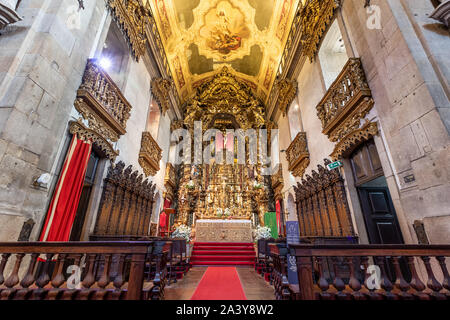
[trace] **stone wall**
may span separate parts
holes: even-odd
[[[58,154],[66,137],[66,128],[75,97],[76,90],[80,84],[85,65],[96,36],[92,30],[99,30],[105,8],[103,1],[85,1],[85,9],[77,13],[77,2],[53,0],[38,1],[22,0],[17,10],[18,14],[22,17],[21,21],[2,30],[0,38],[0,218],[0,241],[17,240],[22,227],[23,222],[31,218],[37,223],[30,238],[35,238],[46,211],[52,188],[33,188],[33,181],[43,173],[50,173],[55,181]]]
[[[375,140],[405,241],[409,243],[418,243],[412,225],[415,220],[423,220],[431,243],[450,243],[450,233],[450,180],[450,140],[445,124],[445,114],[450,106],[448,98],[448,56],[443,53],[444,48],[450,48],[450,38],[426,14],[432,12],[432,6],[426,1],[371,0],[371,4],[379,11],[369,11],[359,1],[345,1],[337,19],[350,56],[360,57],[375,101],[375,107],[368,117],[379,123],[380,133]],[[321,124],[317,116],[315,107],[325,93],[320,64],[317,60],[312,64],[306,61],[299,77],[299,101],[303,126],[307,133],[311,159],[307,174],[330,154],[334,147],[322,133]],[[364,223],[352,179],[351,170],[347,161],[342,172],[346,178],[347,192],[357,229],[363,242],[367,241],[364,228]],[[381,28],[369,28],[377,12],[379,12]],[[415,176],[415,181],[406,184],[404,176]],[[285,178],[285,188],[289,188],[290,180]]]

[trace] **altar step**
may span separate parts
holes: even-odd
[[[213,243],[199,242],[194,244],[191,259],[191,264],[194,266],[226,265],[239,266],[237,265],[253,266],[256,253],[255,254],[254,243]]]

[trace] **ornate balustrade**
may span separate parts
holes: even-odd
[[[141,149],[139,155],[139,163],[147,176],[154,176],[160,169],[160,162],[162,158],[162,150],[149,132],[143,132],[142,137],[141,145]]]
[[[138,60],[145,52],[145,46],[146,42],[145,27],[149,23],[150,11],[142,5],[142,1],[136,0],[107,0],[106,3],[109,10],[113,18],[117,22],[123,33],[131,49],[132,54],[138,62]]]
[[[6,27],[7,25],[15,23],[21,20],[22,20],[12,6],[10,7],[2,3],[0,3],[0,30]],[[11,2],[11,6],[14,2],[14,0],[12,4]]]
[[[166,193],[164,196],[165,199],[169,199],[173,202],[175,198],[176,180],[177,176],[175,168],[171,163],[166,164],[166,169],[164,181],[164,185],[166,189]]]
[[[286,155],[289,166],[289,171],[291,171],[294,176],[299,177],[303,176],[304,173],[310,162],[310,157],[308,149],[306,133],[301,131],[292,142],[286,151]]]
[[[317,107],[317,113],[322,123],[323,133],[329,137],[330,141],[338,143],[332,154],[333,159],[337,159],[351,152],[360,143],[367,140],[378,132],[376,123],[370,123],[367,119],[361,128],[362,121],[373,107],[374,101],[359,58],[351,58],[347,63],[335,81],[331,86]]]
[[[271,182],[272,188],[274,191],[275,199],[282,199],[282,191],[284,187],[284,183],[282,166],[280,163],[278,166],[278,170],[271,177]]]
[[[101,236],[110,235],[114,236],[121,235],[134,236],[132,235],[143,236],[148,235],[148,231],[153,210],[155,187],[152,183],[147,180],[143,181],[143,175],[139,175],[138,171],[132,172],[131,166],[125,169],[125,164],[120,162],[113,167],[110,167],[105,181],[95,228],[94,233],[95,236]]]
[[[302,300],[450,300],[450,279],[445,258],[450,256],[450,245],[303,245],[298,245],[290,245],[290,254],[296,258],[299,285],[295,293],[294,286],[290,286],[293,299],[297,297]],[[371,275],[377,267],[380,271],[378,281],[373,281]]]
[[[142,242],[26,242],[0,243],[1,260],[0,265],[0,299],[5,300],[125,300],[162,299],[165,282],[167,256],[171,246],[171,242],[158,243],[157,241]]]
[[[434,19],[443,23],[447,28],[450,27],[450,0],[432,0],[433,5],[435,6],[435,10],[431,13],[430,18]]]
[[[334,17],[336,11],[341,5],[342,0],[307,0],[300,12],[300,30],[302,38],[301,42],[302,48],[302,55],[309,57],[312,62],[314,60],[319,49],[320,44]]]
[[[106,72],[96,64],[96,60],[90,59],[87,64],[81,85],[77,93],[77,98],[75,104],[76,109],[82,114],[83,118],[89,122],[89,127],[101,135],[109,141],[116,142],[120,136],[126,133],[126,125],[129,118],[132,107],[122,94],[120,90]]]

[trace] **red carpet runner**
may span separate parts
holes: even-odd
[[[235,267],[209,267],[203,276],[196,290],[190,300],[247,300],[244,292],[237,272]]]
[[[253,266],[256,253],[255,254],[254,243],[231,243],[199,242],[195,242],[194,245],[191,258],[191,264],[195,266],[200,266],[221,265],[225,266],[229,265],[234,266]]]

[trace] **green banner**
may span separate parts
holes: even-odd
[[[264,217],[264,220],[265,226],[269,227],[271,229],[271,233],[273,238],[276,239],[278,238],[278,229],[277,225],[276,212],[267,212]]]

